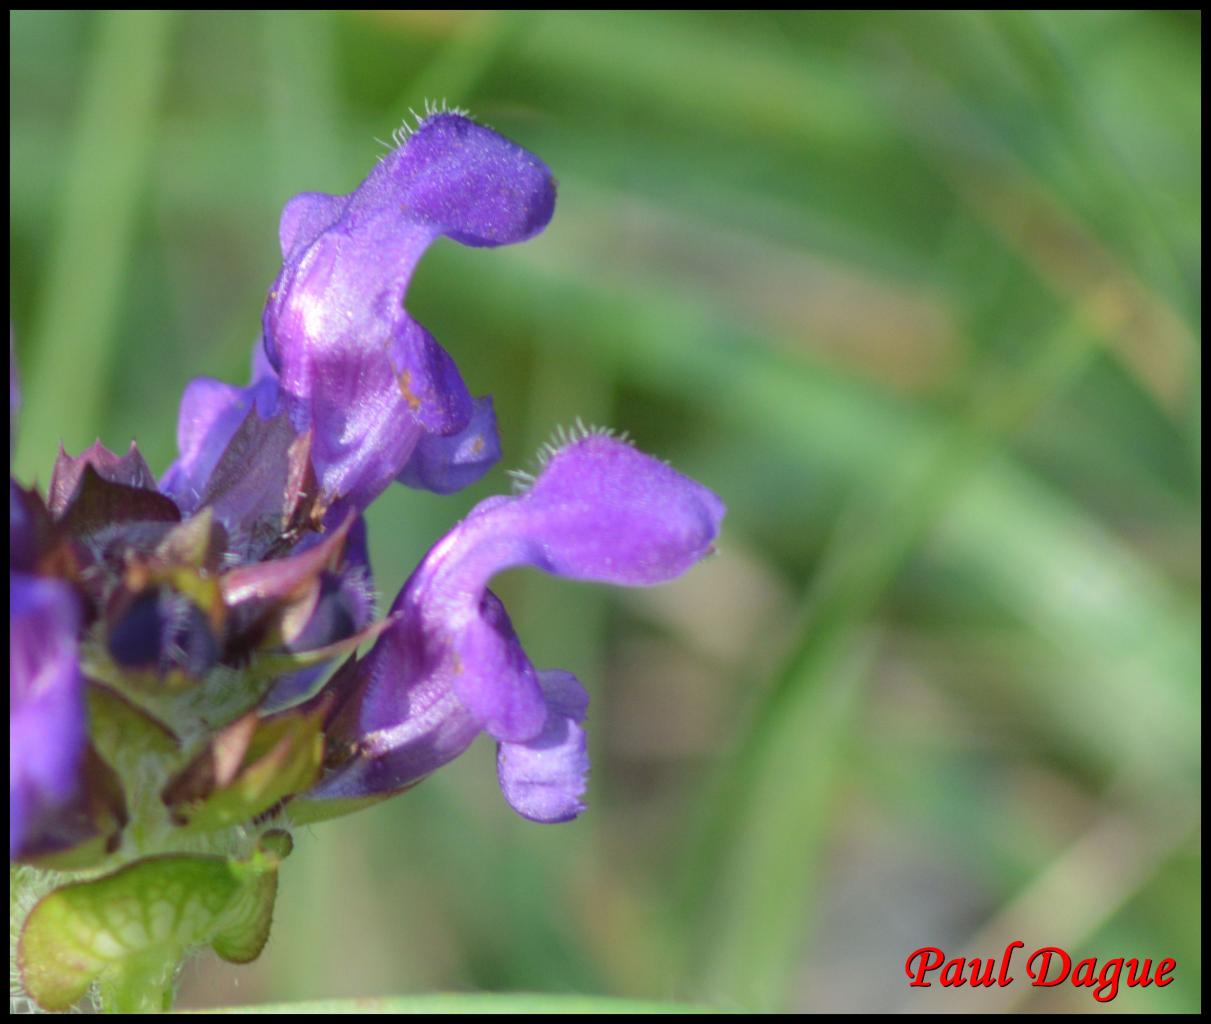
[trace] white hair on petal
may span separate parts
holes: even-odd
[[[572,426],[557,425],[550,438],[542,443],[531,461],[529,469],[507,470],[515,493],[522,494],[529,490],[552,459],[568,447],[588,439],[597,437],[608,438],[633,447],[633,442],[628,431],[619,432],[608,426],[591,424],[586,425],[581,417],[577,417]]]
[[[391,131],[391,144],[375,137],[375,141],[391,152],[402,147],[429,119],[439,115],[451,114],[469,118],[471,114],[464,108],[450,105],[444,97],[439,100],[427,98],[423,101],[422,112],[418,113],[414,108],[410,107],[398,126]]]

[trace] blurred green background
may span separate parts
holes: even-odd
[[[936,14],[34,13],[11,14],[11,315],[26,396],[14,464],[19,477],[46,483],[57,445],[138,443],[157,472],[173,458],[177,398],[193,375],[244,382],[266,289],[277,272],[276,216],[295,191],[353,189],[409,108],[446,97],[542,156],[561,182],[557,216],[544,236],[517,248],[474,251],[439,241],[414,277],[407,305],[455,357],[472,390],[496,395],[506,457],[478,487],[447,500],[394,487],[368,516],[377,581],[388,602],[421,553],[476,501],[499,490],[559,423],[611,424],[720,492],[731,508],[717,555],[674,586],[617,593],[519,572],[497,582],[535,663],[574,670],[592,693],[590,811],[575,824],[543,828],[517,819],[499,796],[487,741],[412,792],[366,813],[306,830],[285,870],[274,936],[260,961],[244,969],[201,958],[184,975],[182,1006],[446,990],[581,992],[696,1001],[726,1008],[825,1010],[1106,1009],[1082,989],[910,990],[902,971],[912,949],[937,944],[950,955],[997,956],[1011,938],[1087,956],[1175,957],[1172,986],[1122,992],[1110,1010],[1200,1008],[1199,694],[1201,133],[1199,16],[1173,13]]]

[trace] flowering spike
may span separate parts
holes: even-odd
[[[711,549],[725,509],[715,494],[580,417],[540,447],[532,469],[510,473],[517,494],[483,500],[430,551],[400,591],[388,615],[377,620],[363,511],[392,480],[445,495],[477,481],[501,456],[492,398],[473,398],[449,354],[403,307],[411,274],[429,244],[442,235],[467,246],[493,247],[522,241],[542,231],[553,213],[556,183],[542,160],[440,100],[427,99],[390,134],[394,145],[348,195],[304,192],[285,204],[277,230],[283,265],[268,297],[247,387],[195,379],[182,396],[177,433],[179,456],[157,483],[135,447],[120,457],[97,443],[75,458],[61,451],[47,499],[10,481],[10,857],[23,863],[12,879],[20,990],[44,1009],[64,1009],[90,989],[105,1010],[166,1009],[180,958],[207,944],[230,961],[255,958],[268,934],[278,862],[289,851],[290,837],[270,826],[330,818],[404,790],[461,753],[483,731],[496,740],[499,788],[518,815],[540,822],[568,821],[585,809],[587,693],[572,673],[535,668],[489,583],[497,573],[521,565],[573,579],[643,586],[677,577]],[[10,336],[10,426],[20,402]]]

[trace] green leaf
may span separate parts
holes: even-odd
[[[119,771],[132,772],[139,760],[150,753],[167,760],[177,755],[180,742],[169,728],[113,689],[90,679],[86,694],[89,713],[90,734],[101,756]]]
[[[66,1010],[78,1002],[95,982],[102,1007],[107,1011],[144,1012],[169,1009],[175,970],[188,951],[209,943],[222,958],[238,963],[255,959],[267,939],[276,891],[276,868],[291,849],[288,835],[269,832],[248,861],[232,861],[212,856],[162,856],[139,861],[101,878],[62,886],[41,899],[31,912],[22,931],[18,956],[24,990],[45,1010]]]
[[[212,830],[251,820],[284,798],[307,788],[318,778],[325,743],[320,732],[328,706],[322,704],[309,714],[294,711],[263,721],[253,711],[218,733],[200,754],[163,790],[163,799],[177,824],[202,830]]]
[[[357,798],[316,800],[310,799],[301,799],[293,801],[289,804],[289,820],[294,825],[312,824],[355,813],[398,795],[413,787],[409,786],[396,792]],[[412,785],[419,784],[422,779]]]
[[[284,675],[306,668],[321,664],[332,659],[354,652],[357,648],[374,640],[396,620],[396,615],[387,615],[354,635],[320,648],[297,652],[278,650],[256,655],[244,673],[244,677],[255,682],[271,682]]]

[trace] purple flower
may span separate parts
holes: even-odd
[[[392,480],[445,494],[475,482],[501,455],[491,399],[472,398],[448,353],[402,308],[408,282],[424,250],[441,234],[471,246],[495,246],[521,241],[543,230],[554,210],[555,186],[548,169],[535,155],[457,113],[432,114],[349,195],[306,193],[294,197],[283,210],[279,232],[284,264],[266,303],[263,335],[254,348],[251,382],[245,389],[204,377],[191,382],[182,399],[178,427],[179,457],[163,476],[159,487],[188,515],[209,503],[229,530],[245,539],[262,529],[258,522],[280,498],[271,442],[259,438],[240,462],[239,485],[218,487],[213,479],[233,445],[257,432],[250,415],[266,421],[284,410],[293,433],[264,430],[280,446],[304,436],[315,475],[326,523],[335,527],[350,507],[362,511]]]
[[[491,397],[475,399],[470,421],[461,431],[450,435],[426,434],[421,437],[410,459],[396,479],[407,486],[442,494],[453,493],[475,482],[500,459],[501,449]]]
[[[523,564],[569,578],[635,586],[659,583],[680,575],[712,549],[725,508],[711,491],[621,441],[597,433],[577,437],[549,456],[541,473],[523,494],[484,501],[431,550],[398,595],[392,610],[398,618],[343,684],[349,691],[327,732],[356,753],[322,780],[309,797],[341,800],[400,790],[461,753],[482,730],[498,740],[498,775],[506,799],[522,816],[544,822],[564,821],[580,814],[587,762],[582,724],[588,696],[569,672],[538,672],[527,657],[499,600],[486,587],[493,574]]]
[[[44,843],[46,831],[55,829],[54,817],[77,797],[86,742],[82,678],[78,661],[77,642],[80,620],[77,598],[67,583],[11,571],[10,576],[10,859]]]
[[[259,339],[253,352],[251,382],[245,389],[210,378],[196,378],[185,388],[179,411],[177,433],[179,457],[160,478],[159,489],[174,500],[183,513],[190,514],[199,509],[209,480],[226,448],[252,409],[262,418],[269,418],[276,412],[278,388],[277,378],[265,355]]]
[[[555,185],[547,166],[533,154],[457,113],[438,113],[425,120],[400,148],[387,155],[356,190],[347,196],[307,192],[293,198],[284,209],[279,229],[284,265],[269,294],[264,316],[264,348],[279,378],[281,398],[297,431],[315,431],[312,455],[322,495],[361,510],[408,468],[419,443],[427,436],[495,435],[490,407],[477,409],[450,356],[402,307],[410,276],[426,248],[441,234],[470,246],[497,246],[525,240],[544,229],[554,210]],[[443,453],[439,448],[426,450],[403,479],[443,491],[487,466],[479,451]],[[433,473],[432,465],[446,454],[464,470],[457,474]]]
[[[55,818],[78,796],[86,744],[82,678],[77,655],[77,638],[81,623],[78,599],[70,586],[61,581],[33,576],[36,529],[26,496],[10,478],[10,859],[57,842],[53,836],[59,829]],[[10,426],[14,427],[21,396],[10,333]]]

